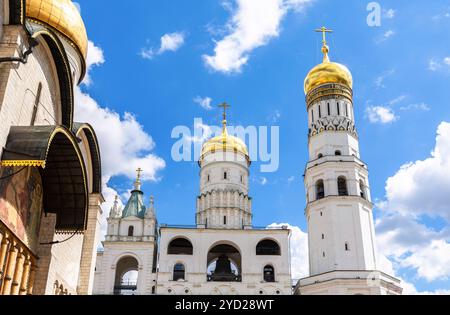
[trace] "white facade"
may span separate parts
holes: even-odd
[[[145,295],[153,294],[155,290],[156,271],[157,243],[156,219],[154,213],[153,197],[149,209],[143,206],[143,193],[140,189],[139,178],[135,184],[135,188],[129,201],[124,210],[120,209],[116,200],[107,219],[108,223],[106,239],[103,243],[104,250],[98,253],[97,257],[94,287],[94,295],[117,295],[122,294]],[[131,277],[127,277],[131,272],[136,272]]]
[[[123,211],[115,205],[112,209],[108,221],[108,231],[104,245],[104,251],[98,255],[94,294],[120,294],[120,278],[133,267],[125,268],[119,264],[121,259],[127,259],[129,263],[138,261],[138,277],[133,294],[157,294],[164,295],[175,294],[186,295],[190,294],[201,295],[209,294],[236,295],[292,295],[290,267],[289,238],[290,232],[287,228],[275,229],[253,229],[252,224],[252,203],[249,194],[249,172],[250,160],[241,140],[227,135],[224,120],[224,129],[217,148],[206,150],[207,144],[200,160],[200,194],[197,199],[196,227],[172,227],[165,225],[160,226],[158,236],[154,234],[156,219],[152,210],[144,216],[137,210],[132,211],[129,205],[137,200],[141,193],[139,187],[135,187],[129,202]],[[130,236],[129,226],[133,226],[134,236]]]

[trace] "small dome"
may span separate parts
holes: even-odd
[[[53,28],[65,36],[80,53],[85,60],[87,56],[88,39],[84,23],[78,10],[71,0],[26,0],[26,16],[31,19],[49,26]]]
[[[324,84],[335,83],[341,84],[346,86],[351,89],[353,88],[353,80],[352,75],[348,68],[343,65],[338,63],[330,62],[328,55],[329,47],[325,46],[321,49],[324,54],[324,58],[323,62],[312,69],[305,78],[304,87],[305,94],[307,94],[317,87]]]
[[[226,121],[224,121],[224,126],[222,134],[219,136],[212,138],[204,143],[201,152],[200,161],[208,154],[220,151],[225,152],[227,151],[240,153],[246,156],[247,160],[250,160],[248,150],[246,144],[240,139],[234,136],[229,136],[226,127]]]

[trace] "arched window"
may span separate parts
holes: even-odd
[[[168,247],[168,255],[193,255],[193,247],[190,241],[186,239],[182,238],[178,238],[171,241]]]
[[[366,190],[365,185],[363,180],[360,180],[360,194],[361,198],[366,199],[367,199]]]
[[[323,154],[321,152],[318,156],[318,160],[319,159],[323,158]]]
[[[263,277],[265,282],[275,282],[275,271],[273,266],[268,265],[264,267]]]
[[[341,176],[341,177],[338,178],[338,192],[339,196],[348,196],[348,193],[347,182],[346,178]]]
[[[184,265],[179,263],[174,266],[173,275],[173,281],[185,280],[185,267]]]
[[[264,240],[260,242],[259,242],[256,248],[256,255],[262,255],[277,256],[281,255],[281,251],[279,246],[275,241],[271,240]]]
[[[129,226],[128,231],[128,236],[130,237],[134,236],[134,226]]]
[[[324,184],[323,180],[318,180],[316,184],[316,200],[319,200],[324,198],[325,196]]]
[[[226,172],[224,172],[224,177],[223,175],[225,181],[226,180],[228,179],[228,173]]]
[[[342,152],[338,150],[336,151],[335,152],[336,157],[337,156],[341,156],[342,154]]]

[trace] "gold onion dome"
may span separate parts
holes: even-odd
[[[248,150],[246,144],[242,140],[237,137],[229,135],[227,130],[226,109],[230,106],[225,103],[219,106],[224,108],[224,118],[222,122],[223,125],[222,130],[222,134],[216,137],[212,138],[208,140],[203,144],[201,153],[200,158],[201,162],[207,154],[218,152],[231,152],[240,153],[244,155],[249,162],[250,160]]]
[[[304,88],[305,94],[307,94],[317,87],[324,84],[328,84],[332,83],[341,84],[351,89],[353,88],[353,80],[352,75],[348,68],[342,64],[331,62],[328,55],[329,51],[329,47],[327,46],[325,36],[325,32],[331,32],[323,28],[317,31],[324,32],[324,37],[322,51],[324,55],[323,62],[315,67],[310,71],[305,79]]]
[[[87,56],[88,41],[87,36],[86,29],[80,14],[77,8],[71,0],[26,0],[26,16],[31,19],[49,26],[63,34],[80,53],[85,60]]]
[[[227,131],[226,126],[226,121],[224,121],[224,127],[221,135],[210,139],[203,144],[201,155],[201,161],[208,153],[223,152],[227,151],[240,153],[246,156],[247,159],[249,159],[249,155],[247,147],[245,143],[240,139],[234,136],[230,136]]]

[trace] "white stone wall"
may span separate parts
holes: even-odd
[[[159,266],[157,282],[157,294],[192,294],[196,295],[223,294],[237,294],[241,295],[264,294],[277,294],[288,295],[292,294],[291,285],[290,262],[288,230],[232,230],[210,229],[179,229],[162,227],[161,232],[159,255]],[[207,256],[210,249],[219,244],[226,244],[231,245],[238,249],[241,254],[242,282],[207,282]],[[167,249],[170,242],[177,237],[188,238],[193,245],[193,255],[168,255]],[[259,242],[266,239],[273,240],[279,244],[281,251],[281,256],[256,256],[256,247]],[[178,263],[183,263],[186,269],[186,281],[173,282],[173,266]],[[275,269],[275,283],[266,283],[263,279],[263,268],[267,265],[272,265]]]
[[[6,143],[7,137],[11,126],[30,126],[33,111],[39,84],[43,84],[36,118],[35,125],[53,125],[61,123],[61,107],[59,87],[56,69],[49,49],[44,40],[40,37],[38,46],[33,49],[33,54],[30,55],[26,64],[16,63],[4,63],[0,65],[0,122],[0,147],[3,148]],[[0,46],[0,56],[5,57],[19,56],[19,52],[27,50],[28,46],[25,34],[21,26],[4,26],[4,34]]]
[[[114,294],[114,289],[116,273],[116,268],[117,264],[122,258],[130,256],[136,258],[139,264],[137,290],[136,295],[150,295],[152,292],[152,287],[155,286],[156,274],[152,272],[153,268],[153,263],[155,244],[151,241],[148,242],[104,242],[104,252],[98,253],[94,283],[94,295],[110,295]]]
[[[207,154],[201,162],[200,179],[200,195],[197,199],[197,206],[196,223],[200,227],[231,229],[241,229],[252,225],[252,203],[249,195],[249,164],[245,156],[239,152],[228,152],[216,151],[218,152]]]

